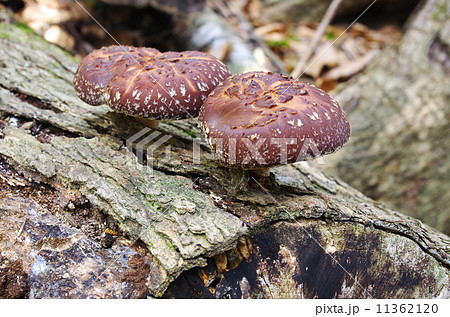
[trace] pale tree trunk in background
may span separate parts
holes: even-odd
[[[92,107],[80,102],[71,86],[77,63],[70,55],[44,40],[22,25],[7,24],[5,14],[0,12],[0,230],[0,297],[67,298],[87,297],[122,298],[153,296],[184,297],[318,297],[396,297],[450,297],[450,238],[437,231],[375,202],[339,180],[328,177],[305,164],[290,165],[272,169],[279,186],[269,193],[258,187],[247,187],[234,195],[229,171],[207,157],[208,149],[203,140],[196,144],[192,139],[202,137],[195,121],[162,122],[155,137],[170,137],[140,164],[133,153],[142,148],[135,142],[127,143],[134,134],[142,130],[147,137],[151,134],[132,118],[113,113],[106,106]],[[201,161],[197,163],[194,153],[201,153]],[[189,286],[180,288],[187,280]]]
[[[332,170],[349,183],[371,197],[384,202],[396,209],[419,219],[445,233],[450,233],[450,77],[450,2],[443,0],[430,0],[423,2],[407,25],[405,34],[398,46],[383,51],[377,60],[359,76],[342,86],[336,97],[348,114],[352,129],[352,136],[348,145],[327,160],[327,167],[333,166]]]
[[[332,0],[285,0],[281,1],[273,0],[261,0],[255,2],[260,9],[260,18],[263,23],[280,22],[296,23],[301,21],[308,20],[317,22],[321,20]],[[345,0],[339,7],[336,17],[348,19],[355,18],[369,6],[373,3],[373,10],[382,9],[383,13],[388,14],[394,12],[399,12],[413,8],[418,1],[416,0],[411,1],[405,0],[396,1],[384,0],[377,0],[374,4],[372,0]]]

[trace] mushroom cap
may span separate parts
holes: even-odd
[[[336,101],[322,90],[314,86],[299,82],[279,74],[260,72],[251,72],[232,76],[219,85],[215,89],[208,97],[202,106],[199,118],[202,129],[214,153],[216,153],[221,163],[227,166],[248,168],[249,169],[290,163],[309,159],[334,152],[341,148],[348,141],[350,134],[350,126],[345,114]]]
[[[196,51],[174,52],[168,52],[162,53],[152,48],[142,48],[127,46],[110,46],[93,51],[83,59],[79,65],[73,81],[73,85],[79,97],[85,102],[92,105],[106,104],[116,111],[136,116],[155,119],[181,119],[197,115],[203,102],[211,91],[221,82],[231,75],[226,65],[216,58],[208,54]]]

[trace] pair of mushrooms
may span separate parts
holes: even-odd
[[[349,139],[350,127],[345,114],[336,101],[321,89],[278,74],[263,72],[250,72],[232,76],[227,67],[216,58],[203,52],[192,51],[162,53],[155,49],[130,47],[110,46],[95,51],[86,56],[80,64],[74,78],[73,85],[79,97],[88,104],[95,105],[107,104],[116,111],[148,120],[177,119],[199,116],[201,127],[212,149],[222,164],[229,167],[249,170],[250,175],[263,182],[270,174],[270,167],[309,159],[314,156],[329,154],[341,148]],[[158,127],[156,122],[147,122],[147,126]]]

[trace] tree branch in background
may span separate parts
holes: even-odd
[[[342,1],[343,0],[333,0],[326,12],[323,19],[319,25],[312,41],[305,55],[299,59],[299,60],[291,74],[292,77],[298,79],[304,73],[306,64],[316,49],[319,43],[320,39],[323,35],[326,29],[335,15],[338,8]]]

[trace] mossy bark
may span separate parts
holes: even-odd
[[[180,274],[194,267],[205,266],[214,257],[225,271],[239,268],[243,259],[251,260],[252,236],[259,233],[270,239],[270,229],[278,223],[287,223],[296,228],[285,237],[302,244],[313,223],[318,249],[325,245],[324,258],[349,247],[343,239],[353,232],[366,241],[378,241],[371,244],[378,259],[369,263],[356,261],[355,270],[367,270],[381,274],[387,270],[401,270],[409,265],[409,257],[424,258],[431,269],[418,273],[414,296],[428,297],[449,296],[450,239],[418,221],[400,214],[368,198],[337,179],[326,176],[305,164],[290,165],[271,169],[279,186],[269,192],[257,187],[234,188],[228,170],[219,166],[210,156],[195,121],[162,122],[154,138],[165,138],[164,146],[142,148],[135,143],[126,144],[137,132],[150,133],[132,118],[112,113],[107,106],[90,107],[77,98],[71,84],[76,63],[71,56],[29,31],[11,24],[0,23],[0,108],[2,131],[0,142],[1,172],[3,203],[11,208],[2,207],[0,247],[4,253],[20,260],[28,284],[30,297],[138,297],[143,295],[142,280],[146,280],[147,294],[160,297]],[[271,295],[278,297],[296,295],[282,290],[299,280],[285,273],[279,283],[272,282]],[[113,228],[120,236],[111,249],[97,242],[95,235],[106,228]],[[367,281],[366,289],[370,283],[384,291],[376,296],[401,296],[383,280]],[[259,279],[274,279],[283,272],[256,270],[250,274],[261,274]],[[341,278],[335,288],[345,290],[344,286],[358,288],[355,279]],[[307,276],[310,281],[320,277],[321,270],[329,270],[333,263],[326,260],[319,271]],[[405,248],[399,256],[392,255],[392,245]],[[12,212],[24,221],[23,227],[13,222]],[[85,228],[85,221],[96,227],[94,234]],[[280,240],[280,251],[292,246]],[[393,264],[388,267],[380,264],[388,257]],[[244,235],[250,240],[245,246],[240,243]],[[50,288],[52,279],[64,281]],[[254,287],[256,296],[268,293],[262,288],[259,294]],[[366,293],[354,292],[355,296],[368,297]],[[325,248],[328,243],[334,243],[333,249]],[[345,296],[336,290],[334,297]],[[136,255],[136,260],[130,261],[130,254]],[[298,256],[305,255],[300,247]],[[429,284],[431,278],[439,282]]]

